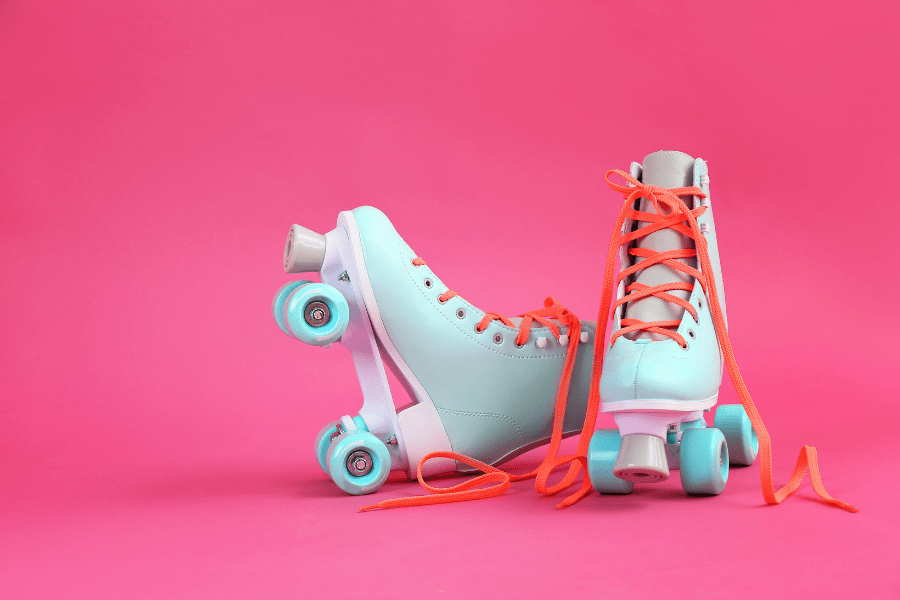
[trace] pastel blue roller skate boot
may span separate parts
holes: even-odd
[[[595,490],[605,493],[630,493],[635,482],[664,482],[672,469],[680,469],[682,488],[689,494],[714,495],[724,491],[730,465],[751,465],[758,452],[758,438],[742,405],[723,405],[716,412],[713,428],[708,426],[704,416],[716,404],[723,371],[723,358],[705,291],[694,236],[688,224],[687,211],[694,216],[705,241],[724,320],[725,303],[706,163],[680,152],[659,151],[647,156],[642,165],[633,162],[628,186],[610,186],[634,197],[630,209],[624,210],[619,249],[620,272],[613,309],[614,327],[599,383],[601,411],[611,413],[619,430],[599,430],[593,436],[588,454],[589,474]]]
[[[715,225],[709,195],[709,177],[706,163],[679,152],[657,152],[647,156],[642,166],[633,162],[630,175],[621,171],[607,171],[606,183],[625,198],[609,246],[595,347],[595,362],[589,408],[600,402],[600,409],[613,415],[619,430],[597,430],[584,457],[594,490],[611,494],[630,494],[635,483],[666,480],[670,469],[679,469],[683,491],[695,495],[717,495],[726,487],[729,465],[751,465],[759,453],[761,490],[767,504],[779,504],[798,489],[808,470],[813,489],[826,504],[856,513],[858,509],[829,495],[823,485],[815,447],[803,445],[788,483],[777,489],[774,483],[770,437],[739,370],[728,334]],[[719,406],[711,428],[703,417],[716,404],[724,364],[742,404]],[[610,307],[615,327],[605,357],[601,351]],[[628,185],[614,184],[609,178],[614,173],[624,178]],[[622,270],[613,285],[615,254]]]
[[[319,272],[321,283],[295,280],[280,289],[272,304],[274,320],[285,333],[308,344],[328,347],[337,341],[350,351],[362,390],[363,404],[357,416],[346,415],[324,427],[315,440],[314,452],[321,467],[343,491],[357,496],[377,491],[392,470],[404,471],[410,479],[480,466],[464,458],[493,466],[563,435],[582,432],[586,448],[594,420],[584,432],[593,348],[594,323],[581,323],[556,302],[546,302],[545,307],[513,319],[480,310],[447,288],[428,266],[406,244],[383,213],[369,206],[340,213],[336,228],[323,236],[295,224],[289,232],[284,253],[284,268],[287,273]],[[408,391],[411,402],[397,412],[385,372],[387,364]]]

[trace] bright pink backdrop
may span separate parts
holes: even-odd
[[[892,188],[898,174],[899,17],[892,2],[592,2],[551,3],[417,2],[74,2],[52,6],[11,0],[0,3],[0,594],[5,598],[392,597],[470,597],[518,587],[516,595],[666,597],[897,597],[898,395],[896,379],[897,203]],[[733,340],[742,370],[775,439],[776,478],[783,483],[802,443],[817,445],[828,490],[861,508],[856,516],[815,503],[808,485],[782,507],[763,507],[756,467],[734,472],[723,496],[688,500],[675,479],[624,498],[591,498],[560,512],[525,483],[500,500],[358,515],[355,509],[372,501],[418,492],[418,485],[396,480],[368,499],[342,495],[313,462],[311,440],[324,423],[361,405],[348,354],[304,346],[279,333],[269,314],[271,296],[288,279],[280,269],[283,236],[293,221],[325,233],[341,210],[369,203],[385,211],[405,238],[454,288],[485,309],[517,314],[554,294],[584,318],[596,318],[602,257],[620,199],[602,184],[603,173],[659,149],[679,149],[709,159]],[[517,461],[520,469],[539,460],[540,451]],[[722,401],[736,401],[726,382]]]

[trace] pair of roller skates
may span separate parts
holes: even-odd
[[[320,467],[346,492],[357,496],[378,490],[393,469],[420,480],[434,495],[386,501],[375,506],[386,507],[463,500],[503,493],[511,480],[536,477],[538,491],[551,495],[571,485],[583,467],[587,472],[581,490],[562,504],[571,504],[593,490],[609,494],[630,494],[635,484],[664,481],[678,468],[685,493],[712,496],[723,492],[731,465],[752,465],[763,444],[763,495],[774,504],[793,491],[772,488],[768,436],[743,384],[735,381],[743,405],[722,405],[709,427],[704,416],[716,405],[724,363],[737,372],[727,337],[724,300],[706,163],[681,152],[654,152],[622,175],[627,185],[607,183],[626,197],[610,246],[599,322],[581,321],[551,297],[543,308],[512,318],[480,310],[449,289],[408,246],[381,212],[368,206],[340,213],[336,228],[323,236],[295,224],[290,230],[284,252],[284,270],[289,273],[319,272],[321,282],[293,281],[280,289],[272,304],[273,316],[283,332],[308,344],[328,347],[337,341],[350,351],[364,395],[358,416],[347,415],[323,427],[313,446]],[[495,466],[548,442],[548,456],[537,470],[524,476],[508,475]],[[423,477],[452,471],[486,473],[477,479],[446,489],[430,487]],[[409,394],[410,403],[396,411],[384,367],[390,368]],[[598,410],[611,413],[619,429],[593,431]],[[581,433],[575,454],[558,457],[561,438]],[[546,484],[551,471],[570,462],[569,472],[554,487]],[[604,357],[606,322],[611,308],[615,329]],[[817,482],[814,448],[810,467]],[[621,270],[613,282],[616,254]]]

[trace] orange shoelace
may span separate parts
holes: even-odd
[[[608,250],[602,299],[595,340],[595,362],[592,374],[590,405],[599,398],[599,376],[602,370],[603,347],[608,314],[622,304],[651,295],[679,305],[697,319],[696,310],[687,302],[666,292],[677,289],[691,291],[694,286],[680,282],[649,287],[635,282],[626,288],[628,295],[612,303],[614,267],[619,247],[661,229],[670,228],[693,239],[696,249],[661,252],[629,247],[629,255],[645,258],[644,260],[622,271],[616,283],[642,269],[660,263],[694,277],[706,293],[716,332],[728,371],[740,400],[750,419],[759,441],[760,475],[763,497],[769,505],[779,504],[798,489],[808,469],[813,488],[825,503],[856,513],[856,508],[829,495],[825,489],[819,469],[816,448],[803,445],[788,483],[776,491],[773,480],[771,439],[739,371],[729,337],[721,308],[706,240],[696,219],[707,210],[704,206],[692,210],[681,200],[680,195],[705,196],[699,188],[691,187],[669,189],[643,184],[623,171],[611,170],[606,173],[606,181],[610,188],[623,194],[625,201],[614,227]],[[622,319],[622,327],[611,336],[610,345],[620,336],[633,331],[646,331],[669,336],[684,347],[684,338],[669,328],[679,327],[680,321],[645,322],[634,319]],[[631,207],[642,197],[652,202],[658,214],[637,211]],[[620,231],[626,219],[649,223],[636,231],[622,235]],[[701,270],[693,269],[676,258],[698,258]],[[609,180],[611,174],[621,175],[631,186],[618,185]]]
[[[565,339],[554,319],[561,325],[567,327],[568,348],[557,396],[551,439],[546,457],[539,467],[527,474],[515,475],[456,452],[432,452],[422,458],[417,468],[417,477],[420,483],[432,495],[416,496],[386,500],[360,509],[362,511],[379,508],[393,508],[457,502],[500,496],[509,489],[512,482],[534,478],[536,490],[543,495],[553,495],[573,484],[580,470],[587,467],[584,461],[575,462],[579,455],[585,455],[593,433],[599,401],[593,407],[589,404],[576,455],[557,456],[563,437],[563,424],[566,411],[569,389],[580,339],[581,324],[578,318],[551,296],[544,301],[544,308],[519,315],[523,318],[515,343],[520,346],[526,343],[532,325],[536,322],[548,328],[561,344]],[[451,459],[482,471],[483,474],[456,485],[444,488],[429,485],[423,477],[422,468],[427,461],[435,458]],[[514,324],[509,318],[497,313],[486,313],[476,327],[480,333],[493,321],[497,320],[513,328]],[[563,479],[554,485],[547,485],[551,472],[558,467],[573,462]],[[438,297],[442,303],[458,295],[451,289]],[[418,257],[413,260],[414,265],[421,266],[426,264],[424,260]],[[588,480],[585,476],[582,491],[592,489]]]

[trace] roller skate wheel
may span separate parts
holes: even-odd
[[[286,284],[280,288],[273,299],[272,308],[272,315],[277,325],[283,332],[289,336],[294,337],[288,329],[284,321],[284,309],[285,303],[289,295],[298,288],[312,282],[303,280],[297,280]]]
[[[369,432],[357,430],[339,434],[332,442],[327,452],[326,461],[331,478],[342,490],[352,495],[364,495],[376,491],[386,480],[389,474],[391,463],[389,453],[384,443]]]
[[[752,465],[758,454],[759,443],[757,435],[743,406],[739,404],[721,405],[715,412],[714,427],[722,431],[726,441],[731,465],[742,466]]]
[[[602,494],[630,494],[634,487],[634,482],[626,481],[615,476],[613,468],[617,458],[621,444],[621,437],[618,430],[610,429],[596,430],[591,439],[587,454],[587,467],[589,480],[596,491]]]
[[[352,418],[348,416],[344,418],[352,420],[346,425],[342,425],[343,419],[332,421],[320,430],[315,439],[314,445],[314,449],[317,461],[319,465],[326,474],[329,474],[327,463],[327,453],[332,442],[339,434],[350,429],[368,431],[368,428],[363,419],[358,415]],[[349,425],[352,421],[352,427]]]
[[[297,288],[288,294],[283,307],[283,322],[292,336],[307,344],[323,346],[336,342],[346,329],[349,319],[349,306],[343,295],[332,286],[322,283],[309,283]]]
[[[338,434],[338,426],[341,421],[333,421],[323,427],[315,438],[314,447],[316,458],[319,465],[326,474],[329,473],[326,461],[327,453],[332,441]]]
[[[718,428],[686,429],[682,434],[679,455],[681,482],[683,490],[690,495],[719,495],[724,489],[727,481],[729,468],[729,450],[724,436]]]

